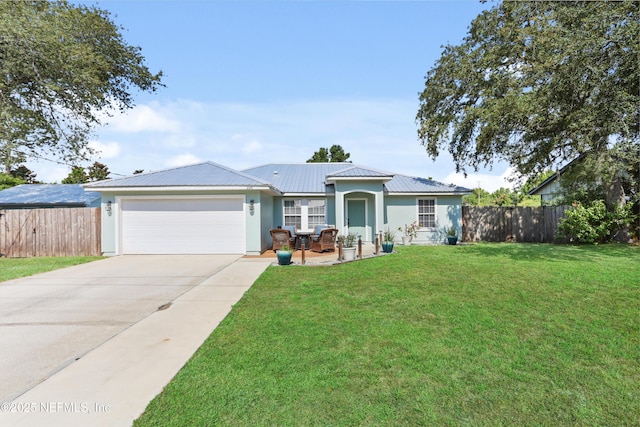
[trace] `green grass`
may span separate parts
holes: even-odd
[[[13,279],[32,275],[92,261],[102,258],[100,257],[34,257],[32,258],[0,258],[0,282]]]
[[[161,394],[152,401],[135,426],[205,426],[218,425],[263,426],[442,425],[505,426],[606,426],[640,425],[639,324],[640,248],[623,246],[573,246],[497,244],[398,248],[396,254],[337,266],[311,267],[271,267],[266,271]]]

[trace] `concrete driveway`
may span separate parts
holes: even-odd
[[[155,256],[119,256],[34,276],[0,283],[0,335],[2,339],[0,354],[0,402],[15,402],[2,407],[0,422],[9,414],[12,425],[71,425],[80,421],[86,425],[128,425],[179,369],[268,265],[267,261],[247,260],[234,255],[219,255]],[[58,408],[42,407],[42,401],[57,404]],[[29,405],[38,411],[24,410]]]

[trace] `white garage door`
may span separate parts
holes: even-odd
[[[121,244],[123,254],[244,254],[246,249],[245,240],[245,227],[242,197],[196,199],[189,198],[173,199],[123,199],[121,203]]]

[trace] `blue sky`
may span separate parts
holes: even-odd
[[[355,163],[382,170],[474,187],[479,184],[490,191],[509,184],[502,179],[509,172],[503,163],[466,179],[456,174],[450,155],[443,153],[434,163],[418,143],[415,118],[419,104],[418,95],[424,86],[424,77],[440,56],[443,44],[458,44],[466,34],[468,25],[483,9],[492,6],[475,1],[158,1],[148,0],[126,1],[107,0],[88,3],[111,12],[114,21],[125,28],[123,34],[127,43],[140,47],[152,72],[163,70],[165,87],[154,94],[136,93],[136,108],[108,120],[109,124],[97,130],[92,145],[102,153],[94,159],[106,164],[113,174],[129,175],[136,169],[151,171],[208,160],[238,169],[274,162],[304,163],[319,148],[340,144]],[[28,165],[45,182],[59,181],[69,173],[69,167],[40,161]]]

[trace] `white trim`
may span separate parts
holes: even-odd
[[[418,194],[414,192],[389,192],[385,191],[385,196],[411,196],[425,198],[443,196],[459,196],[461,197],[466,195],[473,194],[473,191],[469,192],[459,193],[435,193],[437,194],[420,193]]]
[[[301,218],[301,230],[312,231],[313,229],[309,227],[309,219],[308,204],[309,200],[320,200],[324,201],[324,210],[325,224],[328,223],[328,201],[326,197],[283,197],[281,205],[282,209],[282,214],[281,218],[283,227],[285,224],[285,201],[292,201],[301,200],[301,210],[300,214]]]
[[[438,215],[437,211],[438,203],[437,197],[433,196],[418,196],[415,203],[416,213],[416,220],[419,225],[419,214],[420,216],[419,207],[419,200],[434,200],[434,227],[419,227],[418,230],[433,231],[437,230],[438,226]]]
[[[243,215],[245,235],[242,239],[245,239],[245,248],[246,246],[246,209],[247,199],[246,195],[231,194],[227,195],[139,195],[115,196],[115,202],[113,207],[115,220],[115,255],[123,255],[122,218],[122,211],[123,201],[132,200],[194,200],[227,199],[238,199],[242,201],[243,211]]]
[[[120,193],[143,192],[183,192],[214,191],[235,191],[233,192],[244,191],[269,190],[276,194],[280,195],[281,193],[268,186],[163,186],[159,186],[155,187],[86,187],[88,190],[98,192],[116,192]]]

